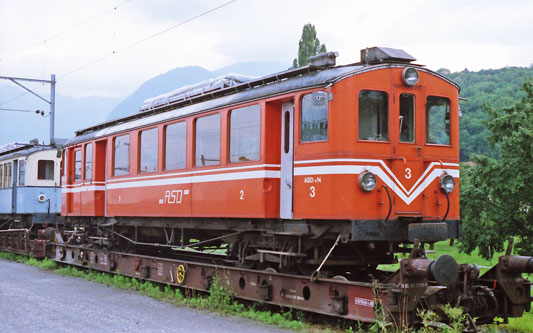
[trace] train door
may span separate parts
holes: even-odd
[[[107,166],[107,140],[103,140],[95,142],[95,150],[94,173],[94,181],[96,190],[95,195],[95,215],[100,216],[106,215],[106,195],[107,193],[106,188]]]
[[[408,89],[398,88],[394,90],[394,111],[391,113],[396,117],[397,121],[393,121],[393,126],[397,126],[398,135],[394,138],[395,152],[395,158],[392,164],[393,172],[397,179],[398,186],[395,190],[399,197],[396,201],[396,216],[418,217],[422,216],[421,207],[421,200],[416,200],[421,195],[420,191],[423,173],[422,148],[422,137],[417,129],[422,123],[419,96],[421,96],[420,91],[412,88]]]
[[[281,156],[280,191],[280,218],[285,219],[293,219],[293,139],[294,117],[294,106],[293,102],[287,102],[282,104],[281,147]]]

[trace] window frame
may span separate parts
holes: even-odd
[[[330,137],[329,136],[330,117],[329,92],[322,90],[313,91],[308,93],[301,94],[299,98],[299,120],[298,124],[299,130],[298,140],[299,144],[321,143],[328,142]],[[326,122],[327,126],[326,131],[326,139],[322,140],[303,141],[302,138],[303,105],[303,100],[305,96],[311,96],[317,92],[323,92],[326,96],[325,95],[326,101],[325,100],[326,110]]]
[[[84,145],[83,154],[83,180],[86,181],[92,181],[94,177],[94,174],[93,169],[94,171],[93,154],[94,150],[93,147],[93,143],[88,143]],[[91,177],[87,179],[87,147],[91,147],[90,161],[91,167],[90,169],[91,173]]]
[[[425,125],[424,130],[424,144],[429,146],[452,147],[452,100],[449,96],[437,95],[431,95],[427,94],[425,99],[424,122]],[[448,133],[449,140],[449,144],[435,143],[428,142],[429,134],[427,124],[428,126],[428,111],[427,106],[429,97],[444,98],[448,100],[449,104],[449,135]]]
[[[13,174],[13,163],[14,162],[10,161],[5,164],[6,165],[6,169],[3,171],[5,172],[7,181],[6,188],[10,188],[13,187],[13,180],[12,182]]]
[[[37,162],[37,180],[42,181],[54,180],[55,178],[55,162],[54,160],[46,159],[39,159]],[[40,166],[42,161],[44,165],[44,178],[40,178],[39,176],[41,168]],[[47,178],[48,165],[52,165],[52,170],[51,174],[52,174],[51,178]],[[81,176],[81,169],[80,171],[80,178]]]
[[[262,116],[262,112],[263,108],[262,108],[261,104],[257,103],[232,109],[227,112],[227,163],[232,165],[240,163],[245,163],[256,162],[261,160],[261,138]],[[259,126],[258,135],[258,155],[257,159],[253,159],[244,161],[231,161],[231,139],[232,137],[231,118],[234,111],[238,112],[251,107],[257,107],[259,115],[259,121],[258,128]]]
[[[26,159],[19,159],[18,162],[17,182],[18,186],[26,186],[26,176]],[[24,169],[24,177],[21,177],[21,172],[22,166]],[[21,183],[21,179],[23,180],[22,185]]]
[[[114,177],[123,177],[130,176],[131,174],[131,137],[130,133],[124,133],[126,134],[121,134],[117,135],[112,138],[112,168],[111,172],[112,172],[111,176]],[[127,137],[128,139],[129,146],[128,147],[128,173],[123,175],[117,175],[115,174],[116,166],[115,168],[116,160],[116,140],[122,137]]]
[[[73,182],[81,182],[83,179],[83,173],[82,175],[83,169],[83,159],[82,161],[83,153],[81,147],[80,147],[73,149],[73,161],[72,159],[73,169],[72,174],[73,178]],[[76,177],[76,153],[79,152],[80,154],[80,179],[77,180]]]
[[[412,112],[413,120],[413,141],[401,141],[401,128],[399,128],[398,141],[398,143],[403,144],[416,144],[417,140],[417,107],[416,108],[417,97],[418,96],[413,93],[403,91],[405,92],[400,92],[398,95],[398,115],[401,115],[401,108],[400,110],[401,105],[400,98],[401,100],[401,95],[409,95],[413,97],[413,108]],[[399,122],[399,117],[398,120]]]
[[[188,139],[187,135],[188,131],[188,127],[187,120],[181,120],[163,125],[162,138],[163,142],[162,155],[162,171],[169,171],[182,170],[187,168],[188,152],[189,148],[188,147]],[[178,168],[168,169],[167,166],[167,130],[169,126],[174,126],[180,124],[184,124],[179,126],[185,126],[185,139],[184,143],[185,153],[185,162],[183,168]]]
[[[216,112],[209,114],[200,116],[193,119],[193,125],[194,123],[193,130],[193,168],[198,168],[218,166],[222,165],[222,154],[221,150],[222,138],[222,126],[221,122],[223,118],[221,112]],[[214,164],[202,165],[196,165],[197,159],[197,146],[198,142],[197,138],[198,128],[198,120],[213,116],[218,116],[218,124],[219,144],[218,155],[219,159],[218,163]]]
[[[157,173],[159,170],[158,166],[159,158],[159,129],[156,125],[155,127],[144,128],[138,131],[138,138],[137,161],[137,174],[144,174]],[[142,134],[145,132],[151,131],[156,130],[155,160],[155,170],[151,171],[143,171],[141,167],[142,165]]]
[[[390,133],[391,117],[392,111],[391,113],[390,92],[385,90],[370,88],[362,88],[357,91],[356,97],[356,102],[355,104],[357,108],[357,112],[356,116],[357,124],[356,129],[357,133],[356,137],[358,142],[367,143],[371,143],[390,144],[392,143]],[[360,99],[360,95],[362,91],[373,91],[378,92],[385,93],[387,97],[387,140],[368,140],[360,138],[360,107],[359,103]]]

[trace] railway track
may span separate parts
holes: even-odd
[[[64,242],[58,232],[53,242],[45,239],[43,231],[37,239],[32,239],[29,229],[0,230],[0,250],[42,258],[46,257],[59,263],[137,278],[203,292],[208,292],[215,278],[241,299],[296,309],[339,318],[370,323],[383,318],[377,318],[377,313],[384,313],[386,319],[398,327],[417,325],[416,314],[420,309],[435,310],[444,302],[463,307],[470,318],[477,317],[477,323],[491,322],[495,316],[512,317],[519,316],[530,307],[530,282],[521,278],[521,272],[533,272],[533,257],[510,256],[510,248],[507,254],[499,258],[499,263],[479,278],[479,270],[475,265],[457,264],[451,256],[443,255],[434,261],[423,258],[423,250],[416,241],[410,257],[401,261],[399,270],[395,272],[374,271],[374,279],[367,282],[351,281],[341,276],[330,278],[318,270],[311,276],[283,273],[270,269],[262,270],[237,267],[235,262],[220,254],[185,251],[175,251],[172,258],[135,253],[128,253],[88,247]],[[475,327],[472,320],[471,327]]]

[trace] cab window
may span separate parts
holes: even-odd
[[[54,161],[52,160],[39,160],[38,163],[38,177],[36,177],[40,180],[53,180],[54,178]],[[79,174],[79,178],[75,178],[78,180],[81,179],[81,154],[80,156],[79,165],[79,169],[76,169]],[[76,163],[78,163],[78,160],[76,160]],[[79,152],[81,151],[76,151]]]
[[[428,96],[426,106],[426,142],[432,144],[450,145],[450,104],[449,99],[444,97]]]
[[[400,114],[399,118],[400,138],[400,142],[415,142],[415,121],[414,117],[415,113],[415,100],[414,95],[402,93],[400,96]]]
[[[359,140],[382,141],[389,141],[388,128],[388,97],[387,92],[367,90],[362,90],[359,94],[359,119]]]
[[[326,141],[328,138],[328,111],[327,94],[322,91],[307,94],[302,97],[301,104],[300,142]]]
[[[130,148],[129,139],[129,135],[124,135],[115,138],[114,143],[114,158],[113,175],[116,176],[129,175],[130,170],[129,165],[129,146]]]
[[[248,107],[232,110],[230,114],[230,163],[248,161],[254,161],[259,160],[260,156],[260,105],[254,105]]]

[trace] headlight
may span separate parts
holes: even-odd
[[[359,183],[362,189],[365,191],[369,192],[375,189],[377,182],[376,178],[372,173],[367,171],[362,173],[359,178]]]
[[[418,71],[414,68],[410,67],[406,67],[402,72],[402,80],[405,86],[412,86],[418,83],[419,78]]]
[[[447,174],[445,174],[441,176],[440,180],[440,184],[441,188],[444,192],[449,193],[453,191],[455,186],[455,182],[453,177]]]

